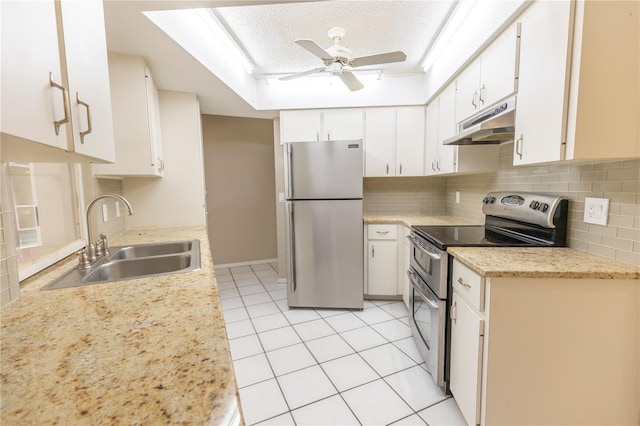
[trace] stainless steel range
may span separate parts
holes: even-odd
[[[496,247],[559,247],[566,246],[568,199],[542,194],[519,192],[492,192],[483,198],[482,210],[485,215],[485,225],[475,226],[414,226],[409,237],[411,241],[410,267],[407,273],[412,284],[410,303],[412,311],[410,324],[415,341],[435,382],[443,391],[448,393],[450,348],[450,331],[449,312],[451,304],[452,285],[450,280],[452,260],[446,251],[447,247],[459,246]]]

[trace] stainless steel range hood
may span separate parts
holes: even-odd
[[[515,130],[515,114],[516,98],[513,97],[499,103],[476,115],[459,125],[459,133],[452,137],[443,141],[443,145],[469,145],[498,144],[513,141]]]

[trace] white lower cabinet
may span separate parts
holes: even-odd
[[[365,235],[367,236],[367,266],[367,275],[368,280],[366,289],[367,295],[384,296],[395,296],[397,292],[397,258],[398,254],[397,233],[397,225],[389,224],[372,224],[367,226]]]
[[[484,319],[454,290],[452,301],[451,314],[451,345],[456,349],[451,353],[450,389],[463,415],[469,424],[480,424],[480,407],[483,339],[484,327]]]
[[[473,425],[554,424],[636,424],[640,405],[639,355],[640,339],[640,290],[635,279],[547,278],[483,277],[454,258],[452,276],[450,389],[467,422]]]

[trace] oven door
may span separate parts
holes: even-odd
[[[410,265],[423,279],[439,299],[447,299],[447,266],[448,256],[446,251],[438,249],[423,238],[412,232],[408,237],[411,242]]]
[[[410,301],[411,311],[410,324],[414,340],[425,362],[427,369],[438,386],[446,393],[445,372],[445,341],[446,319],[446,301],[438,298],[421,278],[414,268],[410,267],[407,273],[411,282]]]

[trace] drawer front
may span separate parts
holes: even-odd
[[[368,230],[367,235],[369,240],[397,240],[397,225],[393,224],[368,224]]]
[[[476,309],[480,312],[484,311],[485,278],[454,258],[453,265],[452,285],[455,291],[463,297]]]

